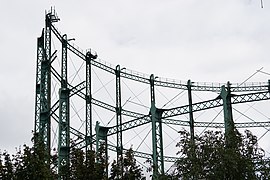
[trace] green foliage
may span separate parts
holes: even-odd
[[[16,180],[25,179],[56,179],[56,173],[52,166],[56,160],[54,156],[50,156],[46,150],[44,144],[40,142],[36,135],[32,140],[34,144],[33,147],[28,147],[27,145],[23,145],[23,149],[19,148],[16,154],[12,156],[6,152],[2,153],[0,159],[4,159],[0,166],[0,179],[12,179]]]
[[[12,179],[14,178],[14,174],[12,160],[9,154],[5,151],[2,155],[1,153],[1,157],[0,160],[1,158],[0,173],[0,179],[7,180]]]
[[[115,159],[112,164],[110,178],[108,179],[113,180],[123,179],[132,180],[136,180],[145,179],[142,172],[143,171],[139,164],[138,166],[136,160],[134,157],[134,152],[131,147],[130,149],[125,152],[123,159],[120,159],[120,162],[116,162]]]
[[[107,160],[106,162],[105,156],[104,156],[100,154],[104,154],[104,148],[99,150],[101,151],[100,152],[97,156],[94,151],[90,150],[85,153],[82,149],[80,149],[73,147],[72,149],[71,147],[70,160],[70,179],[74,180],[97,179],[101,179],[99,180],[106,179],[106,177],[105,170],[107,165],[106,164]]]
[[[249,131],[247,129],[243,135],[235,130],[234,134],[225,138],[222,132],[218,131],[206,131],[202,136],[195,135],[194,141],[190,140],[190,135],[187,131],[183,130],[180,133],[180,142],[176,145],[181,149],[177,152],[180,157],[176,164],[176,168],[175,177],[183,179],[253,179],[257,179],[261,177],[269,177],[269,165],[263,164],[264,151],[258,147],[257,138]],[[229,139],[230,143],[227,143]],[[260,165],[260,171],[258,168]]]

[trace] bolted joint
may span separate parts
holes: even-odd
[[[48,121],[48,119],[50,112],[47,110],[40,112],[40,119],[41,123],[44,123]]]
[[[158,109],[157,107],[156,111],[156,115],[157,119],[159,119],[161,122],[162,115],[164,111],[163,109]]]
[[[86,103],[89,104],[91,103],[91,98],[92,100],[91,95],[85,95]]]
[[[43,70],[47,70],[49,68],[50,64],[48,60],[43,60],[41,63],[41,69]]]
[[[116,110],[117,115],[120,115],[121,113],[122,108],[121,107],[117,107],[115,108]]]
[[[120,147],[116,147],[116,150],[118,154],[121,154],[123,151],[123,147],[122,146]]]
[[[61,88],[60,87],[59,92],[60,99],[67,99],[65,98],[69,97],[70,89],[66,88]]]

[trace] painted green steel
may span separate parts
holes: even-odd
[[[99,154],[101,153],[101,155],[99,155],[105,157],[106,161],[106,164],[108,164],[108,143],[107,139],[108,135],[107,137],[108,130],[109,128],[108,127],[100,126],[98,121],[97,120],[95,129],[96,133],[96,153]],[[105,173],[108,178],[108,166],[106,165]],[[100,146],[104,146],[105,151],[102,151],[102,147]],[[99,161],[98,158],[97,161]]]
[[[68,88],[67,57],[67,36],[63,34],[62,47],[62,53],[61,74],[61,87],[59,90],[59,134],[58,139],[59,137],[58,144],[58,165],[59,179],[66,179],[68,178],[68,174],[65,169],[69,167],[70,161],[69,157],[70,149],[70,101],[69,97],[70,91]]]
[[[268,82],[253,82],[249,83],[235,83],[231,85],[231,91],[234,92],[246,92],[251,91],[256,92],[268,90]],[[201,91],[220,92],[223,85],[225,85],[224,83],[198,82],[194,82],[192,87],[192,91]],[[154,82],[155,86],[158,86],[170,88],[181,89],[187,90],[187,87],[185,83],[179,80],[164,78],[159,78]],[[131,70],[126,69],[126,70],[121,72],[121,77],[133,80],[139,82],[147,84],[149,84],[149,79],[147,74],[142,73]],[[113,67],[110,63],[104,61],[98,60],[92,60],[91,63],[94,66],[110,73],[114,75],[115,71]],[[68,44],[68,49],[83,60],[85,61],[86,59],[85,55],[81,50],[69,43]],[[52,26],[52,30],[56,37],[61,41],[61,35],[59,31],[58,31],[56,27]]]
[[[221,96],[223,100],[223,104],[224,120],[225,132],[226,142],[228,146],[232,145],[234,144],[231,139],[235,134],[234,132],[235,128],[233,118],[232,106],[231,97],[230,84],[228,81],[227,85],[227,89],[225,86],[222,86],[222,88],[220,96]]]
[[[85,88],[86,92],[85,94],[86,110],[86,130],[85,135],[86,147],[86,151],[92,150],[93,142],[92,138],[93,134],[92,129],[92,105],[91,101],[92,97],[91,88],[92,87],[91,82],[91,60],[94,56],[92,55],[90,51],[89,50],[86,54],[86,80],[85,84],[86,84]]]
[[[117,137],[117,143],[116,147],[117,155],[117,161],[119,164],[123,164],[123,154],[122,129],[122,114],[121,97],[121,86],[120,71],[121,73],[120,65],[117,65],[115,70],[116,80],[116,105],[115,112],[116,110],[116,115]],[[121,172],[117,178],[120,179],[124,178],[123,177],[123,166],[121,166]]]
[[[152,161],[153,171],[153,179],[160,179],[158,178],[162,175],[164,175],[164,166],[163,147],[162,127],[161,117],[162,115],[162,111],[158,110],[155,105],[155,92],[154,83],[155,79],[153,73],[150,77],[150,88],[151,104],[150,113],[151,117],[152,129],[152,157],[153,163]]]
[[[189,111],[189,118],[190,122],[189,120],[190,125],[189,123],[190,128],[191,140],[194,141],[194,120],[193,116],[192,103],[192,89],[191,91],[192,85],[191,80],[188,80],[187,85],[188,95]]]
[[[174,157],[168,157],[163,155],[162,123],[185,126],[189,126],[194,138],[194,127],[225,127],[226,134],[234,128],[270,126],[270,122],[259,122],[233,123],[232,112],[232,104],[236,104],[270,99],[269,89],[270,83],[240,84],[229,84],[226,88],[224,84],[206,83],[193,83],[189,80],[187,84],[180,81],[161,78],[154,78],[154,74],[150,76],[126,69],[120,69],[119,65],[115,67],[99,59],[89,51],[85,54],[78,48],[68,42],[66,35],[62,36],[60,32],[54,27],[53,23],[59,20],[52,10],[46,16],[46,21],[45,30],[38,39],[37,50],[36,94],[35,107],[35,125],[34,130],[40,134],[48,150],[50,151],[51,117],[59,124],[59,139],[58,143],[59,163],[59,168],[69,164],[70,134],[73,134],[83,141],[77,144],[89,150],[95,142],[97,153],[101,144],[105,144],[106,149],[105,153],[108,158],[107,148],[110,148],[117,152],[117,158],[122,156],[124,149],[122,142],[122,132],[137,127],[150,123],[152,124],[152,143],[153,151],[151,155],[143,152],[135,152],[136,156],[144,158],[152,157],[153,163],[153,179],[158,179],[160,175],[164,174],[164,161],[169,161],[173,163]],[[121,102],[121,77],[150,85],[151,95],[151,102],[150,113],[145,115],[140,113],[122,109]],[[92,97],[91,90],[91,65],[117,76],[116,77],[116,105],[111,105],[101,101]],[[160,109],[155,107],[155,86],[187,90],[188,94],[188,104],[182,106],[169,109]],[[86,127],[85,134],[71,127],[69,123],[69,98],[74,95],[77,95],[85,100],[86,120],[85,118]],[[68,83],[67,78],[67,50],[73,53],[86,62],[86,80],[75,86]],[[109,111],[116,112],[116,126],[110,127],[103,127],[96,124],[96,137],[92,131],[92,104],[101,107]],[[223,107],[224,115],[224,123],[200,122],[194,122],[193,113],[217,107]],[[60,74],[53,68],[52,63],[54,61],[56,52],[51,55],[51,31],[57,37],[62,44],[62,65]],[[192,101],[192,91],[211,91],[221,93],[215,98],[210,100],[194,103]],[[61,83],[61,87],[59,91],[59,100],[51,107],[51,73]],[[107,145],[107,137],[114,134],[117,134],[117,144],[112,148]],[[184,114],[189,114],[189,121],[183,121],[169,118],[183,115]],[[127,116],[135,118],[122,124],[122,116]],[[243,92],[249,91],[252,93],[244,94],[233,94],[230,92]],[[59,108],[59,116],[55,113]],[[108,168],[106,172],[108,175]]]
[[[38,134],[40,129],[40,120],[41,104],[41,100],[40,93],[41,95],[40,89],[41,91],[40,85],[41,87],[41,64],[43,60],[44,62],[44,30],[42,30],[42,35],[38,38],[37,39],[37,54],[36,79],[36,83],[35,100],[35,115],[34,132],[36,134]]]
[[[56,22],[59,20],[56,15],[54,11],[51,10],[50,12],[46,14],[45,19],[45,30],[42,31],[42,36],[38,40],[37,68],[36,81],[36,88],[35,121],[35,125],[34,132],[38,134],[41,139],[44,143],[49,154],[51,149],[50,147],[51,145],[51,120],[50,116],[51,102],[51,64],[53,60],[53,57],[51,53],[51,31],[52,23]]]
[[[50,148],[51,136],[50,131],[51,133],[51,125],[49,113],[51,106],[51,75],[50,71],[51,63],[50,64],[51,56],[51,13],[50,13],[46,15],[45,24],[45,28],[44,49],[44,58],[42,62],[41,63],[41,73],[40,94],[40,104],[41,102],[40,118],[39,135],[44,143],[45,143],[45,146],[49,153],[50,153]]]

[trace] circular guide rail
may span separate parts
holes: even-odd
[[[154,173],[164,173],[164,162],[174,162],[177,158],[171,155],[163,154],[163,148],[165,149],[170,146],[163,147],[163,134],[173,139],[167,131],[178,131],[173,126],[187,127],[194,133],[194,127],[202,129],[201,133],[207,128],[220,128],[224,129],[226,122],[213,122],[225,107],[225,104],[241,104],[251,102],[255,102],[270,99],[269,90],[269,82],[237,83],[212,83],[183,81],[158,77],[138,72],[117,66],[116,67],[111,64],[100,59],[90,51],[83,52],[79,47],[70,42],[66,35],[62,34],[53,24],[59,20],[56,14],[52,9],[46,16],[46,27],[38,41],[37,60],[37,67],[35,125],[35,132],[41,133],[46,143],[50,148],[51,134],[58,136],[58,150],[64,163],[67,155],[65,153],[71,139],[68,134],[72,134],[76,139],[74,146],[90,148],[95,144],[113,135],[117,135],[117,143],[107,142],[108,149],[117,152],[117,157],[123,153],[127,149],[122,141],[122,133],[132,129],[137,137],[141,135],[133,130],[134,128],[147,126],[148,133],[144,133],[145,138],[141,138],[142,143],[152,130],[152,149],[149,148],[152,153],[139,151],[140,143],[135,151],[135,156],[148,159],[152,159],[153,163],[158,167]],[[99,70],[113,75],[116,80],[116,90],[115,106],[103,99],[97,99],[91,92],[91,75],[89,75],[94,67]],[[128,98],[125,103],[121,105],[121,89],[125,84],[127,89],[130,87],[124,83],[130,81],[150,88],[151,104],[146,106],[143,112],[131,110],[125,107],[126,103],[135,103]],[[188,96],[188,102],[182,103],[182,106],[175,105],[172,101],[178,94],[172,98],[169,98],[164,106],[171,102],[170,107],[156,108],[156,94],[162,92],[158,88],[174,89]],[[113,114],[117,122],[112,125],[96,125],[97,136],[94,132],[92,125],[92,105],[93,105]],[[66,65],[68,57],[67,52],[72,52],[74,57],[82,59],[85,65],[75,68],[74,64],[75,71],[71,82],[68,82],[68,69]],[[234,122],[235,128],[254,128],[261,127],[265,128],[267,133],[270,126],[270,121],[256,121],[252,119],[247,122]],[[194,121],[193,115],[201,112],[205,112],[209,109],[220,109],[215,111],[216,117],[211,121]],[[53,67],[57,60],[57,51],[52,52],[51,44],[52,34],[58,40],[61,46],[62,57],[59,67]],[[70,101],[70,98],[75,96],[87,103],[81,109],[87,109],[84,115],[86,119],[82,120],[79,114],[80,110],[76,110],[75,102]],[[213,92],[214,96],[198,99],[194,101],[195,92],[199,92],[206,93]],[[79,78],[74,86],[74,80],[83,66],[86,67],[86,79]],[[73,127],[68,121],[76,116],[81,122],[81,126]],[[54,130],[50,128],[50,124],[46,124],[46,119],[52,118],[59,128]],[[51,100],[51,96],[59,96],[55,92],[58,87],[60,99]],[[72,116],[69,111],[69,106],[73,108],[74,112]],[[56,81],[55,86],[51,87],[51,79]],[[133,93],[135,99],[139,100],[130,88],[128,93]],[[243,113],[238,112],[242,116],[248,116]],[[80,129],[83,125],[85,132]],[[103,84],[102,88],[107,87]],[[224,117],[228,116],[224,113]]]

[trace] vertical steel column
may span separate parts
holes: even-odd
[[[41,101],[40,102],[41,104],[40,119],[39,134],[41,138],[44,143],[47,150],[50,154],[51,130],[51,122],[49,114],[50,113],[51,103],[51,25],[52,21],[51,19],[52,15],[53,14],[50,13],[46,14],[45,25],[45,34],[44,53],[44,58],[42,62],[41,63],[41,74],[40,93],[40,97]]]
[[[188,94],[189,111],[190,125],[191,140],[194,142],[194,120],[193,116],[192,101],[192,92],[191,87],[192,85],[191,80],[188,80],[187,84]]]
[[[117,154],[117,163],[123,164],[120,162],[123,161],[123,153],[122,136],[122,117],[121,113],[122,109],[121,102],[121,88],[120,71],[120,65],[117,65],[115,70],[116,80],[116,116],[117,134],[117,148],[116,146]],[[123,175],[123,166],[121,166],[121,173],[119,179],[122,179]]]
[[[152,125],[152,147],[153,155],[152,153],[153,159],[153,179],[157,179],[162,175],[164,174],[164,165],[163,148],[162,129],[162,124],[161,120],[162,114],[163,111],[161,109],[157,109],[155,105],[155,100],[154,83],[155,79],[153,73],[150,77],[150,81],[151,101],[151,106],[150,110]]]
[[[69,101],[69,93],[70,91],[67,86],[68,85],[67,66],[67,36],[63,34],[62,41],[62,56],[61,77],[61,87],[59,91],[59,98],[60,96],[59,103],[59,131],[58,152],[58,167],[59,177],[60,179],[64,179],[68,178],[68,173],[67,169],[69,168],[69,163],[70,141],[70,122]]]
[[[229,140],[235,136],[235,131],[234,133],[235,128],[233,120],[232,110],[231,97],[230,84],[228,81],[227,86],[227,91],[226,88],[223,84],[221,91],[221,96],[223,100],[223,106],[224,118],[225,132],[226,142],[228,146],[231,146],[232,144],[231,140]]]
[[[86,102],[86,133],[85,137],[86,143],[86,151],[92,150],[92,142],[93,144],[92,135],[93,135],[92,130],[92,106],[91,101],[92,97],[91,92],[91,58],[93,57],[90,51],[89,50],[86,54],[86,98],[85,96]]]
[[[105,166],[106,164],[105,172],[104,172],[107,178],[108,176],[108,149],[107,138],[107,134],[109,129],[108,127],[104,127],[99,125],[99,122],[96,122],[96,128],[95,126],[96,136],[96,152],[97,156],[101,157],[105,157]],[[103,163],[99,161],[102,159],[97,159],[97,163]],[[103,149],[105,152],[102,151],[102,148],[105,148]],[[102,146],[104,147],[101,147]]]
[[[37,38],[37,58],[36,75],[36,83],[35,100],[35,117],[34,132],[35,134],[39,133],[40,127],[40,122],[41,104],[41,91],[40,93],[41,87],[41,64],[43,60],[44,62],[44,30],[43,28],[41,37]]]

